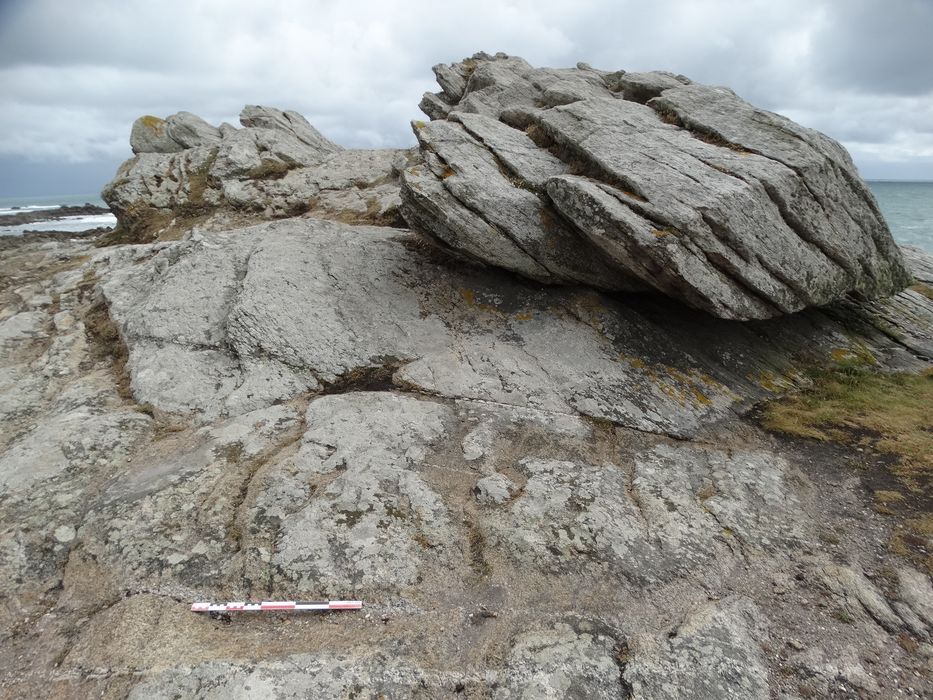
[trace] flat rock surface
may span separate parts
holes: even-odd
[[[482,55],[433,69],[442,90],[422,99],[431,123],[416,122],[417,150],[343,150],[294,112],[248,105],[238,127],[208,124],[191,113],[138,119],[130,136],[134,153],[103,193],[120,221],[113,233],[78,238],[47,234],[0,241],[0,697],[207,698],[692,698],[930,697],[933,692],[933,587],[923,557],[930,509],[920,496],[892,492],[892,457],[855,429],[841,443],[780,437],[761,428],[758,404],[809,387],[821,369],[857,360],[881,372],[929,372],[933,355],[932,258],[916,249],[898,250],[844,149],[829,138],[747,104],[732,93],[668,73],[534,68],[518,57]],[[363,599],[363,610],[310,614],[194,614],[192,601]]]
[[[855,453],[774,439],[745,414],[754,402],[806,383],[800,368],[842,352],[871,352],[883,367],[928,368],[932,303],[910,289],[886,302],[842,304],[768,321],[743,323],[712,318],[655,295],[539,285],[449,256],[408,231],[298,218],[227,232],[192,232],[180,241],[95,249],[91,240],[31,236],[4,244],[0,293],[0,583],[0,686],[9,697],[278,697],[567,698],[923,696],[930,692],[928,659],[933,592],[927,576],[888,550],[893,522],[874,510],[860,478],[873,468],[853,469]],[[188,611],[192,600],[327,599],[364,599],[363,611],[313,615],[200,615]]]

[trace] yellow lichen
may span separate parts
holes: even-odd
[[[140,122],[147,128],[155,132],[159,136],[163,135],[166,124],[166,122],[162,119],[158,117],[150,115],[146,115],[140,118]]]

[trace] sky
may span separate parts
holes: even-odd
[[[146,0],[0,0],[0,197],[97,192],[130,153],[128,138],[133,119],[145,114],[164,116],[186,109],[214,123],[233,122],[244,104],[259,104],[300,111],[327,137],[347,147],[404,147],[415,144],[408,122],[421,117],[417,105],[424,90],[436,90],[431,65],[456,61],[481,50],[522,56],[534,65],[560,67],[583,61],[605,70],[670,70],[704,83],[726,85],[757,106],[778,112],[840,140],[851,152],[864,178],[875,179],[933,179],[933,0],[462,0],[456,3],[379,0],[344,2],[305,0]]]

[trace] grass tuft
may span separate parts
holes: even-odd
[[[933,369],[920,373],[882,373],[874,370],[861,359],[840,359],[832,368],[811,370],[807,372],[813,383],[809,389],[767,405],[763,415],[763,425],[773,431],[825,441],[849,442],[853,434],[867,436],[875,449],[897,456],[898,464],[894,470],[897,475],[906,478],[928,479],[933,473],[933,426],[929,412],[933,402]]]

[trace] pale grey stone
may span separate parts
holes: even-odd
[[[653,451],[636,455],[631,470],[611,464],[597,466],[545,460],[524,459],[518,467],[528,480],[506,512],[483,519],[487,537],[505,547],[524,565],[531,563],[548,572],[589,565],[604,567],[624,580],[637,582],[662,581],[690,571],[703,571],[708,578],[728,574],[731,559],[739,549],[771,551],[807,545],[810,522],[799,502],[787,495],[790,466],[765,453],[738,452],[729,456],[714,450],[673,449],[660,446]]]
[[[691,82],[688,78],[663,71],[653,71],[644,73],[619,71],[621,72],[608,76],[607,85],[611,91],[621,93],[622,99],[643,103],[662,94],[664,90],[678,87]]]
[[[144,241],[175,237],[195,226],[218,231],[235,225],[307,213],[316,217],[392,226],[401,224],[398,174],[416,158],[412,150],[345,150],[323,137],[299,113],[249,105],[241,114],[242,130],[225,123],[216,129],[194,115],[183,111],[164,120],[146,117],[138,121],[138,132],[164,134],[167,144],[144,144],[133,151],[139,155],[125,162],[101,194],[117,216],[123,240]]]
[[[145,153],[169,153],[181,151],[183,147],[168,134],[168,125],[166,120],[154,116],[148,115],[139,118],[132,124],[130,139],[130,144],[134,154]]]
[[[293,111],[283,111],[275,108],[252,105],[248,105],[240,112],[240,122],[244,127],[280,130],[291,134],[305,145],[323,154],[338,151],[341,147],[325,138],[301,115]]]
[[[113,461],[125,457],[146,435],[150,429],[151,419],[142,413],[126,410],[97,414],[84,407],[42,422],[10,445],[0,456],[0,490],[6,493],[24,490],[39,482],[49,480],[60,475],[70,468],[98,464],[100,460]]]
[[[686,700],[719,700],[724,698],[759,699],[764,700],[770,697],[770,687],[766,662],[759,645],[765,635],[760,611],[749,599],[731,598],[715,603],[710,603],[689,614],[681,624],[652,636],[643,634],[632,645],[632,659],[626,666],[623,676],[631,688],[633,698],[682,698]]]
[[[257,502],[254,518],[278,518],[280,531],[272,561],[280,576],[292,582],[296,592],[341,595],[353,585],[389,589],[413,585],[429,568],[450,566],[455,555],[453,526],[445,504],[417,472],[428,446],[446,434],[453,415],[446,406],[387,393],[365,392],[317,399],[309,405],[301,448],[295,457],[274,468],[268,476],[269,489]],[[335,472],[337,476],[307,499],[304,488],[310,478]]]
[[[470,256],[547,283],[583,283],[607,289],[651,288],[720,317],[744,320],[772,317],[834,302],[853,294],[863,298],[890,297],[910,282],[903,260],[872,197],[844,149],[830,138],[746,103],[728,89],[694,84],[687,78],[662,72],[609,74],[589,69],[535,69],[516,57],[479,55],[439,72],[450,107],[444,115],[430,99],[423,102],[434,122],[415,129],[429,169],[406,175],[402,181],[403,212],[411,226]],[[524,257],[489,244],[496,236],[514,241]],[[461,96],[448,77],[469,71]],[[525,257],[530,257],[548,272],[543,276]],[[454,127],[462,122],[472,139]]]
[[[516,636],[510,651],[504,681],[494,693],[494,698],[547,698],[556,700],[571,697],[602,699],[618,698],[621,691],[618,680],[620,670],[617,658],[617,641],[607,634],[575,631],[570,625],[563,623],[548,629],[531,630]]]
[[[887,631],[895,634],[903,627],[903,622],[891,608],[888,602],[877,588],[865,575],[859,566],[827,565],[821,572],[822,580],[830,591],[834,593],[851,614],[861,616],[866,613]]]
[[[184,149],[205,146],[217,145],[221,139],[221,133],[219,129],[209,124],[198,116],[186,111],[182,111],[166,118],[167,130],[167,135]]]
[[[510,500],[516,491],[515,485],[505,476],[497,473],[483,478],[478,481],[474,487],[474,494],[476,499],[480,504],[487,505],[500,505]]]
[[[533,257],[546,272],[534,278],[544,282],[567,280],[612,289],[631,289],[624,276],[613,272],[604,263],[597,249],[581,238],[558,217],[548,210],[536,194],[513,182],[504,174],[493,153],[463,127],[452,121],[438,120],[416,129],[419,143],[435,157],[427,162],[445,190],[476,218],[476,227],[490,226],[494,235],[510,240],[525,254],[518,259],[517,264],[504,266],[521,271],[527,269],[524,255]],[[496,132],[484,130],[480,121],[466,118],[481,133],[487,133],[490,140],[496,140]],[[499,134],[499,147],[504,150],[507,146],[504,138]],[[420,216],[426,216],[428,211],[422,207]]]
[[[774,347],[814,347],[809,319],[792,319],[762,336],[738,326],[711,327],[706,321],[691,325],[687,335],[705,337],[709,356],[684,352],[681,321],[649,318],[587,294],[532,289],[514,281],[465,268],[452,268],[422,256],[398,230],[292,219],[234,232],[197,234],[182,242],[149,250],[151,257],[130,265],[116,264],[102,286],[128,346],[133,387],[140,399],[169,412],[193,412],[206,421],[292,397],[360,371],[387,371],[395,383],[453,399],[471,399],[563,416],[588,415],[646,431],[688,436],[743,409],[743,396],[766,396],[767,390],[753,378],[782,375],[790,367],[770,364]],[[831,324],[824,335],[826,352],[842,343]],[[242,403],[240,387],[265,387],[250,402]]]
[[[822,648],[810,649],[795,658],[793,664],[816,690],[827,696],[834,691],[843,690],[839,686],[841,681],[865,692],[876,696],[882,691],[871,670],[866,669],[859,657],[858,649],[850,646],[830,652]]]
[[[928,628],[933,629],[933,586],[929,577],[912,568],[904,566],[898,569],[898,593],[901,599],[908,605],[910,610],[926,624]]]

